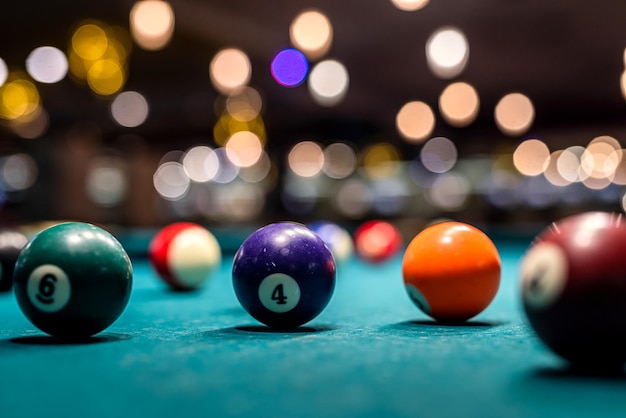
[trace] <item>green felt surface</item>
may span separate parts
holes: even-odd
[[[525,245],[505,241],[498,244],[503,260],[503,278],[501,288],[491,307],[465,326],[442,326],[431,321],[411,304],[402,286],[400,257],[386,264],[371,266],[354,259],[339,266],[337,289],[327,309],[306,327],[295,332],[272,332],[260,326],[238,306],[230,280],[230,258],[226,258],[218,274],[199,293],[170,293],[157,281],[145,260],[134,259],[135,284],[128,308],[113,326],[86,344],[62,344],[34,329],[19,311],[12,294],[0,294],[0,417],[122,417],[445,417],[626,416],[626,380],[625,376],[584,376],[573,374],[533,336],[522,316],[517,291],[517,268]]]

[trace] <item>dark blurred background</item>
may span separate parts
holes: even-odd
[[[72,219],[134,227],[153,227],[183,218],[220,226],[260,224],[281,218],[308,221],[322,218],[352,224],[374,217],[424,222],[443,217],[515,228],[550,221],[567,214],[592,209],[623,211],[626,162],[622,162],[622,144],[626,136],[624,92],[626,2],[614,1],[454,0],[298,1],[190,0],[154,1],[111,0],[103,2],[9,0],[0,5],[0,197],[3,221],[20,223],[59,219]]]

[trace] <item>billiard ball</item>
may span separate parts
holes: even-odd
[[[149,259],[158,276],[174,290],[189,290],[199,288],[214,273],[221,261],[221,250],[218,241],[210,231],[201,225],[189,222],[178,222],[167,226],[160,230],[152,239],[149,248]]]
[[[346,229],[335,223],[326,221],[316,221],[307,226],[320,237],[327,244],[334,256],[336,262],[339,263],[346,261],[353,254],[354,248],[352,237]]]
[[[87,338],[105,329],[119,317],[127,305],[130,296],[132,283],[132,267],[130,259],[121,244],[108,232],[91,224],[76,222],[68,222],[49,227],[36,235],[23,249],[16,263],[14,275],[14,289],[17,301],[25,316],[39,329],[53,336],[71,339]]]
[[[336,265],[331,251],[320,237],[303,225],[291,222],[279,222],[264,226],[251,234],[240,246],[234,257],[232,270],[233,286],[237,297],[244,309],[253,317],[266,325],[276,328],[295,328],[312,320],[326,307],[334,291],[336,272]]]
[[[481,313],[493,300],[499,287],[501,272],[501,261],[497,248],[488,236],[480,230],[465,223],[450,221],[429,226],[416,235],[406,248],[402,263],[402,269],[405,287],[410,299],[426,314],[439,321],[452,323],[465,321]]]
[[[542,341],[556,353],[575,366],[591,367],[621,367],[626,359],[626,223],[621,215],[599,212],[589,212],[568,217],[556,222],[538,234],[523,258],[520,268],[521,292],[524,312],[531,326]]]
[[[401,250],[403,243],[403,239],[401,234],[395,226],[389,222],[381,220],[371,220],[364,223],[357,228],[354,233],[354,245],[357,256],[366,262],[375,263],[380,263],[388,260],[397,255]]]
[[[4,292],[8,291],[12,288],[14,268],[18,257],[22,249],[28,241],[28,239],[23,233],[16,229],[10,228],[5,228],[0,231],[0,292]]]

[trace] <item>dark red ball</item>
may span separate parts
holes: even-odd
[[[521,278],[523,306],[529,322],[541,340],[555,352],[576,366],[607,367],[621,367],[626,360],[626,223],[621,215],[601,212],[590,212],[566,218],[555,223],[538,235],[524,257],[521,267]]]

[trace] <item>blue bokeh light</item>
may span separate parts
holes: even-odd
[[[272,75],[277,82],[283,86],[292,87],[298,86],[303,82],[307,75],[309,66],[306,58],[303,53],[295,49],[289,48],[281,51],[275,56],[271,63],[271,71]]]

